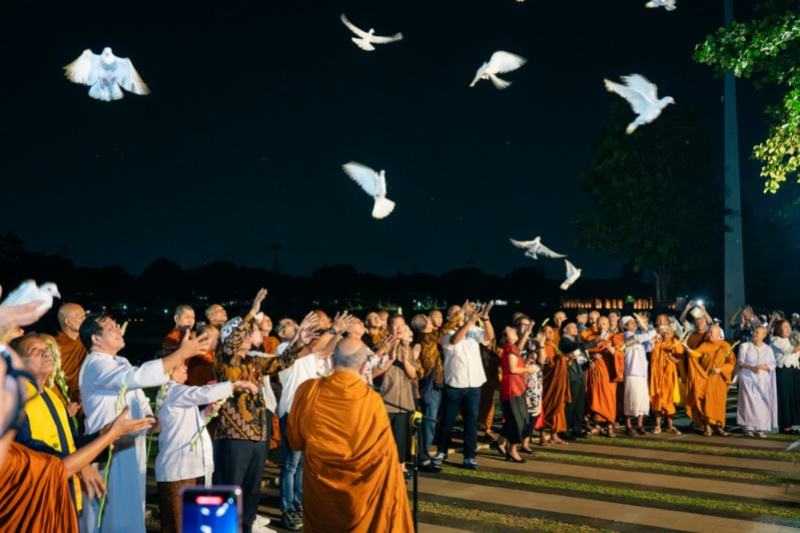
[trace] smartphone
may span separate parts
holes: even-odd
[[[240,533],[242,526],[242,489],[238,486],[215,485],[210,488],[206,488],[202,486],[189,486],[181,488],[180,495],[182,505],[181,520],[183,533]]]

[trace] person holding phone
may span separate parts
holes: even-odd
[[[163,426],[159,439],[159,452],[155,461],[155,474],[158,490],[161,531],[165,533],[177,532],[180,522],[180,488],[189,485],[203,485],[207,488],[211,486],[211,477],[214,467],[211,439],[205,427],[206,421],[198,409],[198,405],[209,405],[231,396],[235,390],[257,395],[258,387],[249,380],[233,380],[197,387],[185,386],[188,376],[187,367],[184,362],[173,369],[170,380],[163,391],[161,408],[158,414]]]

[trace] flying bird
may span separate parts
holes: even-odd
[[[668,11],[674,11],[676,8],[676,0],[651,0],[645,4],[645,7],[652,8],[664,7]]]
[[[34,280],[27,280],[23,282],[0,303],[0,306],[16,306],[38,301],[43,302],[37,307],[37,311],[49,310],[53,304],[53,297],[62,298],[55,283],[49,282],[43,283],[40,288]]]
[[[359,37],[352,37],[352,41],[361,49],[367,51],[371,51],[375,50],[374,44],[384,44],[399,41],[403,39],[402,33],[397,33],[388,37],[374,35],[374,29],[370,29],[369,32],[365,32],[351,23],[343,13],[341,16],[341,21],[354,33]]]
[[[484,63],[478,70],[475,77],[470,85],[471,88],[481,79],[489,79],[498,90],[504,89],[512,83],[496,77],[497,74],[510,72],[519,68],[524,65],[528,60],[518,55],[503,51],[496,51],[491,57],[489,61]]]
[[[536,238],[530,241],[517,241],[513,239],[509,239],[514,246],[526,250],[525,255],[535,260],[538,259],[538,255],[550,258],[563,258],[567,255],[558,254],[541,244],[541,237],[537,236]]]
[[[356,162],[351,161],[343,166],[345,173],[361,186],[361,188],[374,198],[375,201],[372,213],[373,218],[382,219],[391,213],[395,207],[395,203],[386,197],[387,192],[385,176],[385,171],[381,170],[379,174],[371,168]]]
[[[128,58],[116,57],[112,52],[111,48],[105,47],[100,55],[94,54],[90,49],[86,49],[79,58],[65,67],[65,75],[71,82],[90,86],[89,96],[102,101],[120,100],[124,95],[121,88],[139,95],[145,95],[151,93],[139,75]]]
[[[560,286],[561,290],[566,290],[581,276],[582,269],[576,269],[569,261],[565,259],[566,269],[566,274],[567,278]]]
[[[604,79],[607,90],[618,94],[627,100],[638,117],[626,128],[626,133],[631,134],[639,126],[651,123],[658,117],[666,106],[675,102],[672,97],[657,98],[657,86],[639,74],[632,74],[628,76],[622,76],[623,85]]]

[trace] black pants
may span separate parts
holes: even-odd
[[[583,431],[583,423],[585,404],[585,379],[581,375],[581,381],[576,381],[570,380],[569,383],[572,402],[566,404],[565,409],[566,422],[567,426],[567,432],[571,429],[574,434],[581,434]]]
[[[396,444],[400,464],[404,463],[411,459],[409,455],[410,429],[410,413],[388,413],[392,431]]]
[[[264,464],[267,456],[269,441],[254,441],[230,439],[218,439],[216,443],[215,470],[218,475],[219,483],[226,485],[238,485],[242,487],[243,505],[242,515],[243,523],[242,533],[250,533],[259,505]]]

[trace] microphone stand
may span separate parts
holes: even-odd
[[[412,486],[414,531],[418,533],[418,475],[421,450],[421,434],[420,427],[423,420],[430,421],[437,425],[437,420],[425,416],[420,412],[412,409],[408,409],[383,399],[384,403],[401,411],[401,412],[411,414],[410,425],[412,429],[414,442],[415,442],[413,457],[413,482]]]

